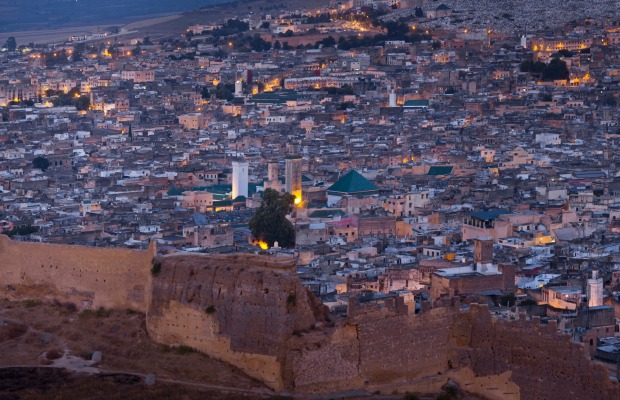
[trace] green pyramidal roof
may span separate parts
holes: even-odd
[[[352,170],[343,176],[335,183],[327,189],[328,193],[337,194],[371,194],[379,192],[379,188],[355,170]]]

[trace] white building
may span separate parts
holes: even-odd
[[[233,161],[232,164],[233,171],[232,180],[232,200],[240,196],[248,197],[248,163],[244,161]]]

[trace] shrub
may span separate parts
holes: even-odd
[[[46,353],[46,359],[51,360],[55,360],[61,358],[63,354],[58,350],[54,349],[52,350],[51,350]]]
[[[98,308],[100,309],[94,310],[86,310],[82,311],[79,315],[80,318],[105,318],[109,316],[110,316],[111,312],[112,311],[106,310],[102,307]]]
[[[215,312],[216,310],[214,306],[212,305],[208,305],[210,306],[206,307],[205,312],[207,314],[211,314]]]
[[[181,345],[177,347],[175,347],[176,354],[183,355],[189,354],[195,352],[195,349],[189,346],[185,345]]]
[[[518,304],[521,306],[529,306],[536,305],[538,304],[536,300],[530,299],[525,299]]]
[[[295,305],[296,303],[296,296],[293,294],[289,294],[287,298],[287,304],[291,305]]]
[[[161,262],[155,262],[152,267],[151,272],[153,276],[158,276],[161,271]]]
[[[41,301],[30,299],[29,299],[22,301],[23,308],[32,308],[41,305]]]

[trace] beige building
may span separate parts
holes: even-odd
[[[121,72],[121,79],[126,80],[130,80],[136,83],[152,82],[155,80],[154,71],[150,70],[127,70]]]
[[[179,116],[179,124],[183,126],[185,129],[192,130],[196,130],[203,129],[205,125],[205,121],[203,115],[200,113],[192,113]]]
[[[430,203],[429,192],[427,191],[418,191],[416,192],[387,197],[389,198],[382,204],[384,209],[398,217],[411,216],[415,214],[415,209],[423,207]]]

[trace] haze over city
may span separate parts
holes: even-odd
[[[620,175],[617,165],[620,138],[620,10],[617,1],[360,0],[224,1],[14,0],[0,3],[0,399],[500,399],[619,399],[620,393]]]

